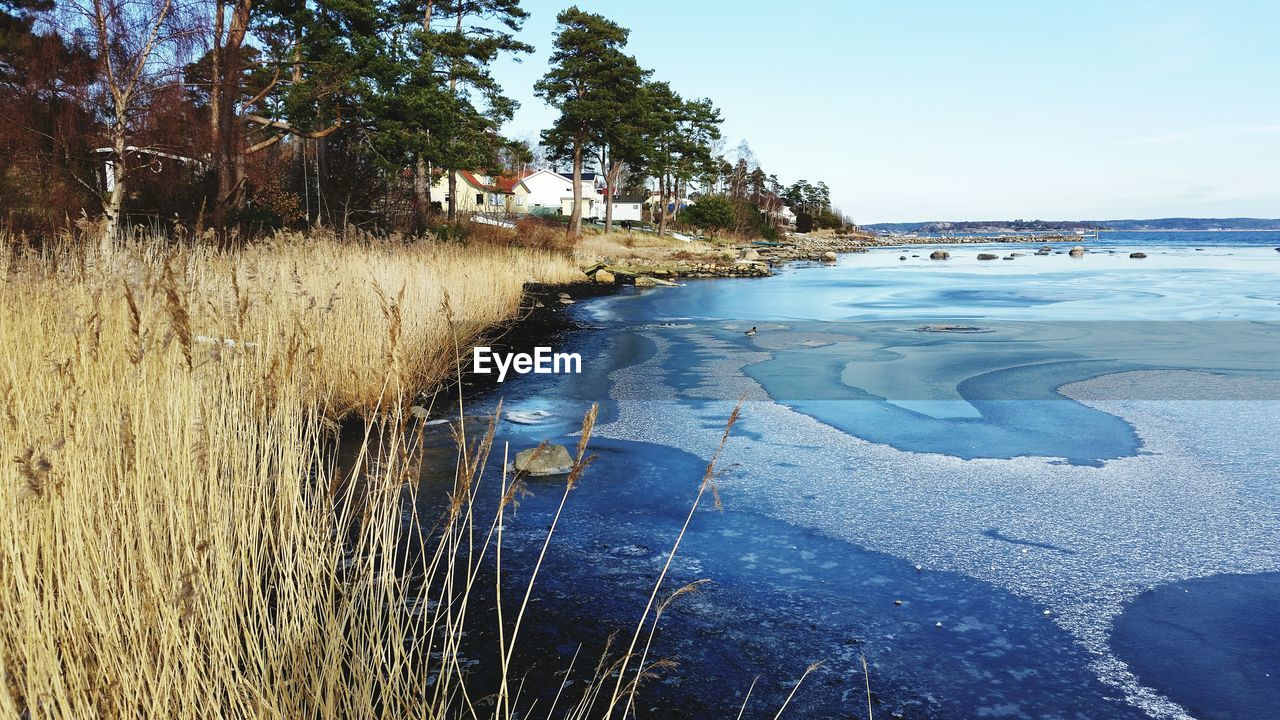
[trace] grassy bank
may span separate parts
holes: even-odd
[[[236,253],[141,244],[103,257],[82,250],[12,253],[0,260],[0,464],[0,644],[0,715],[8,717],[433,717],[471,707],[455,647],[467,621],[466,590],[475,579],[487,528],[470,516],[470,493],[488,446],[473,440],[460,456],[453,508],[438,523],[426,556],[412,568],[392,562],[403,543],[405,502],[420,471],[405,407],[453,372],[455,353],[485,328],[514,316],[525,279],[555,283],[582,277],[563,255],[501,248],[361,243],[283,237]],[[356,483],[334,473],[334,420],[353,411],[382,418],[357,460]]]

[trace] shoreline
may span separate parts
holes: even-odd
[[[873,249],[917,246],[1007,244],[1013,245],[1082,244],[1091,239],[1066,236],[930,237],[884,237],[865,234],[844,234],[840,235],[794,235],[778,242],[748,241],[707,248],[703,245],[669,246],[658,251],[649,247],[647,258],[636,254],[630,257],[590,256],[582,270],[594,284],[634,284],[641,287],[668,284],[674,278],[757,278],[771,276],[775,268],[797,261],[835,262],[839,255],[869,252]]]
[[[566,311],[558,302],[560,292],[569,292],[577,302],[607,296],[621,292],[620,283],[602,284],[570,283],[566,285],[526,285],[526,298],[521,307],[530,311],[503,327],[501,337],[509,342],[527,345],[537,344],[540,338],[550,337],[557,328],[564,332],[571,332],[576,329],[589,329],[590,325],[574,318],[575,313]],[[468,399],[473,399],[499,388],[491,381],[486,383],[464,383]],[[470,374],[470,380],[481,380]]]

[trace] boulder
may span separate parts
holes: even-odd
[[[929,257],[933,260],[944,260],[949,259],[950,255],[949,252],[941,250],[936,250],[931,253]]]
[[[1129,257],[1135,259],[1142,259],[1147,257],[1146,253],[1138,252],[1130,253]]]
[[[571,471],[574,462],[565,446],[549,444],[535,448],[531,448],[518,452],[513,463],[516,470],[534,476],[565,474]]]
[[[902,261],[908,260],[906,259],[908,258],[904,255],[902,256],[900,256],[899,260]]]
[[[828,251],[823,253],[822,257],[822,261],[830,263],[836,262],[838,258],[836,252]]]
[[[558,292],[558,298],[562,300],[567,300],[571,299],[571,297],[568,293],[564,292],[560,292],[559,294]]]
[[[980,253],[977,255],[977,259],[982,261],[999,259],[999,256],[997,254],[989,253]]]
[[[658,284],[654,278],[646,276],[637,276],[634,281],[634,285],[637,287],[654,287]]]
[[[601,284],[613,284],[616,282],[616,278],[614,274],[607,270],[601,269],[596,272],[594,276],[594,282]]]
[[[1041,253],[1048,254],[1053,251],[1053,247],[1050,245],[1045,245],[1038,249]]]
[[[741,254],[741,259],[749,261],[754,261],[760,259],[760,254],[757,250],[753,249],[747,249]]]
[[[1003,260],[1010,261],[1015,259],[1014,255],[1010,255],[1002,258]]]
[[[1015,252],[1011,252],[1008,257],[1018,257],[1026,255],[1024,254],[1026,253]]]
[[[1085,253],[1085,248],[1082,246],[1075,246],[1069,251],[1069,255],[1076,257],[1082,257]]]

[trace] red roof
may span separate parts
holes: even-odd
[[[499,176],[496,183],[500,190],[504,192],[513,192],[515,187],[525,178],[533,174],[533,171],[526,171],[515,173],[515,174]]]
[[[462,170],[458,173],[471,185],[482,190],[509,194],[513,192],[516,185],[524,179],[533,173],[530,170],[514,174],[498,176],[493,184],[481,182],[475,171]]]

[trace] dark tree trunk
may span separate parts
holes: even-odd
[[[250,19],[252,0],[235,0],[224,32],[224,13],[228,4],[225,0],[215,3],[215,22],[210,83],[210,114],[213,169],[217,180],[213,216],[214,224],[224,226],[241,207],[243,202],[244,164],[241,149],[239,119],[235,105],[239,97],[241,75],[243,68],[242,47]]]
[[[571,238],[575,238],[581,234],[582,212],[582,193],[581,180],[583,161],[583,149],[581,140],[576,140],[574,145],[572,177],[573,185],[573,205],[568,228],[568,233]]]
[[[666,235],[667,219],[667,189],[666,174],[662,172],[659,176],[659,207],[657,208],[659,220],[659,236],[662,237]]]
[[[448,180],[448,212],[447,217],[450,223],[455,222],[457,215],[456,199],[457,195],[457,171],[450,169]]]
[[[430,192],[431,188],[430,173],[427,161],[422,155],[417,154],[414,175],[415,208],[417,225],[419,230],[426,228],[429,223],[431,197]]]

